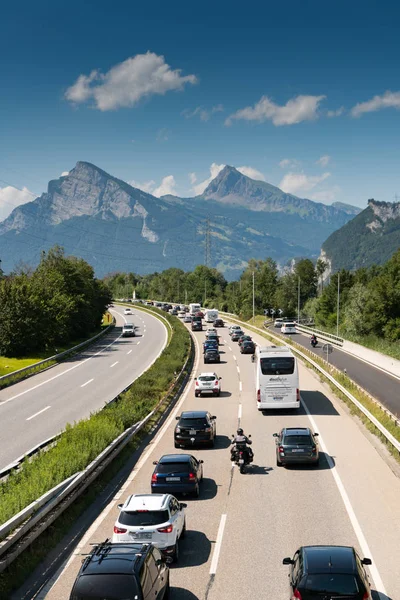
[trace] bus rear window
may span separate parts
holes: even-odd
[[[266,357],[260,359],[261,371],[263,375],[289,375],[294,373],[295,363],[294,357]]]

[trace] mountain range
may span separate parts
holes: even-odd
[[[222,271],[228,279],[238,276],[250,258],[272,257],[280,266],[297,257],[317,258],[323,241],[361,211],[356,207],[339,203],[328,205],[297,197],[265,182],[251,179],[230,166],[226,166],[208,186],[202,195],[191,198],[168,196],[157,198],[109,174],[89,162],[78,162],[68,175],[49,182],[47,192],[31,202],[17,207],[0,225],[0,254],[3,270],[8,272],[21,262],[34,266],[39,262],[41,254],[55,244],[63,246],[67,254],[80,256],[93,265],[97,276],[116,271],[132,271],[143,274],[175,267],[189,270],[205,262],[205,243],[208,236],[211,244],[211,265]]]
[[[350,270],[371,266],[375,264],[380,265],[386,262],[400,246],[400,203],[380,202],[370,198],[366,208],[345,225],[330,235],[322,246],[321,258],[328,263],[330,272],[343,268]]]

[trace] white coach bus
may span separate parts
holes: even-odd
[[[257,347],[255,357],[256,383],[256,397],[258,410],[281,409],[296,409],[300,408],[300,397],[299,380],[297,360],[289,348],[283,346],[277,347],[271,346],[269,347]]]

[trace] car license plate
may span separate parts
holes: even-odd
[[[191,435],[196,435],[196,430],[190,430],[189,433]]]
[[[205,383],[204,386],[207,387],[211,387],[212,385],[212,383]]]
[[[172,482],[175,481],[180,481],[181,478],[179,477],[166,477],[166,481]]]
[[[295,453],[303,453],[304,451],[304,449],[292,449],[292,452]]]
[[[244,459],[239,459],[239,464],[244,464]]]
[[[273,399],[275,401],[281,401],[283,400],[283,396],[274,396]]]
[[[140,533],[136,533],[133,535],[134,539],[141,540],[151,540],[152,538],[152,533],[146,533],[142,532]]]

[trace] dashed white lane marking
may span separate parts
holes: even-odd
[[[131,349],[127,352],[128,356],[132,351],[132,349]]]
[[[239,381],[239,389],[241,393],[242,391],[242,381]]]
[[[215,546],[212,560],[209,573],[211,575],[215,575],[217,570],[218,563],[222,542],[223,535],[227,516],[228,515],[222,513],[219,527]]]
[[[362,530],[347,493],[333,461],[320,434],[319,437],[319,445],[324,453],[331,472],[343,501],[351,523],[358,540],[361,549],[364,556],[371,558],[372,564],[369,568],[376,587],[379,591],[378,596],[380,600],[386,599],[387,595],[380,575],[374,561],[366,539]],[[317,426],[306,405],[301,398],[301,403],[307,415],[315,432],[317,430]]]
[[[117,361],[111,365],[110,368],[112,368],[116,365],[117,365],[119,361]]]
[[[36,417],[46,411],[50,408],[50,405],[49,405],[36,413],[32,415],[26,419],[28,421]]]
[[[95,379],[93,378],[89,380],[80,386],[82,388],[89,384],[90,383]]]
[[[240,375],[240,369],[237,365],[237,370]]]
[[[235,355],[233,355],[233,358],[236,362],[237,360],[237,359]]]
[[[241,419],[242,415],[242,404],[239,404],[238,411],[238,419]]]
[[[140,341],[138,341],[137,345],[141,344],[140,343]]]
[[[229,350],[232,351],[232,350],[231,346],[228,345]]]

